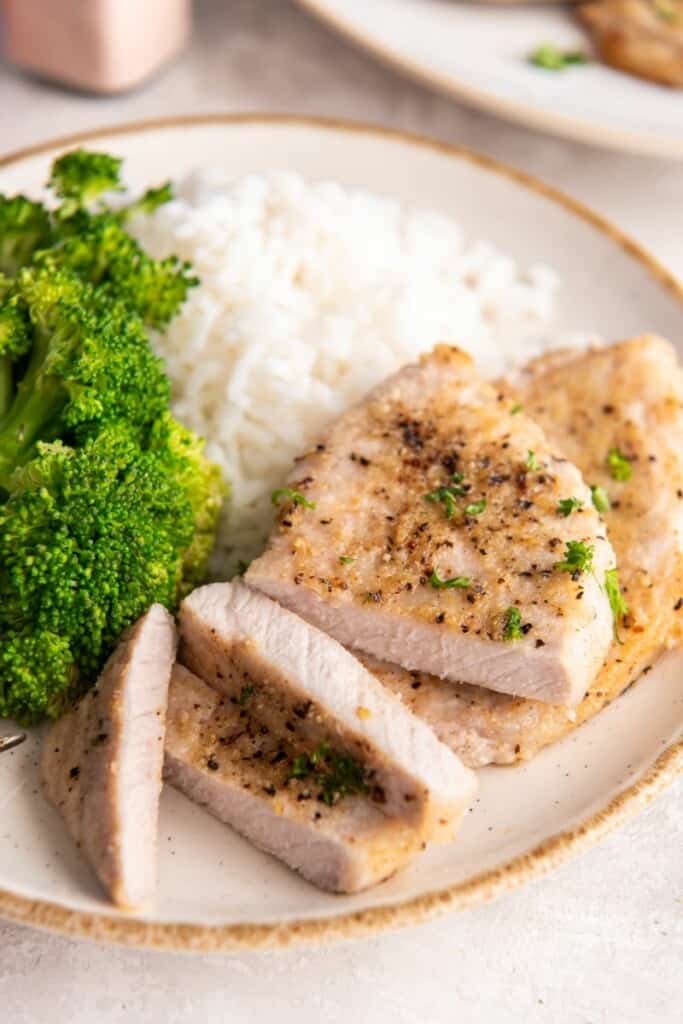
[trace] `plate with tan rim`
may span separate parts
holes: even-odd
[[[482,770],[480,794],[455,843],[428,851],[404,872],[365,894],[337,898],[317,891],[171,790],[163,793],[160,832],[160,883],[156,907],[143,917],[126,916],[110,909],[38,787],[36,764],[42,731],[35,730],[24,745],[0,755],[0,914],[19,921],[107,941],[179,949],[202,950],[266,947],[359,935],[480,903],[543,873],[592,844],[639,810],[683,770],[683,657],[673,652],[601,715],[526,765]],[[277,168],[298,171],[309,179],[329,179],[391,195],[407,205],[428,206],[457,218],[470,238],[487,238],[521,262],[546,262],[557,268],[563,282],[553,321],[543,331],[587,329],[614,339],[651,329],[680,340],[683,311],[682,287],[637,246],[591,212],[523,174],[457,148],[370,127],[283,116],[211,116],[127,126],[38,146],[0,161],[0,191],[37,193],[55,154],[81,142],[125,157],[127,179],[137,188],[166,179],[169,165],[179,177],[200,163],[217,165],[235,176]]]
[[[683,158],[683,91],[636,78],[597,61],[553,73],[532,66],[528,58],[540,45],[550,43],[565,51],[581,51],[591,56],[591,40],[574,15],[571,3],[492,3],[473,0],[321,0],[297,0],[303,6],[353,42],[409,74],[473,106],[547,132],[603,146],[668,157]]]

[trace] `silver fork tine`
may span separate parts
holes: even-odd
[[[26,740],[26,733],[18,733],[16,734],[11,734],[0,738],[0,753],[2,753],[18,746]]]

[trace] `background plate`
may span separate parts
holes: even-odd
[[[530,66],[526,57],[542,43],[551,42],[563,49],[591,50],[588,35],[565,6],[507,6],[435,0],[297,0],[303,6],[360,45],[411,74],[467,102],[503,116],[552,133],[637,152],[683,158],[683,92],[626,75],[599,62],[560,73],[550,73]]]
[[[449,906],[460,907],[487,899],[544,871],[595,840],[636,811],[683,768],[681,655],[672,655],[596,719],[525,766],[483,770],[480,795],[456,843],[430,851],[405,872],[369,893],[343,898],[322,894],[169,789],[163,795],[160,837],[160,886],[156,909],[144,918],[131,918],[109,909],[56,815],[42,800],[35,765],[40,735],[0,758],[0,913],[15,919],[101,939],[186,949],[210,949],[277,945],[300,939],[346,936],[427,917]],[[52,144],[0,161],[0,191],[38,192],[55,153],[83,141],[125,157],[125,179],[138,189],[167,178],[169,166],[177,177],[200,163],[217,164],[236,175],[279,168],[391,194],[407,204],[427,205],[456,217],[471,238],[487,238],[523,262],[547,261],[562,274],[563,284],[552,330],[594,330],[611,339],[653,329],[674,338],[680,337],[683,292],[678,284],[634,245],[595,216],[522,175],[454,148],[375,129],[288,117],[209,117],[121,128]]]

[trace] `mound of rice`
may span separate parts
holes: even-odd
[[[260,550],[272,522],[271,491],[282,483],[295,456],[314,443],[327,423],[387,375],[444,339],[471,351],[483,372],[494,376],[538,353],[543,322],[551,315],[557,277],[548,267],[521,267],[485,241],[468,242],[452,219],[424,210],[410,211],[391,199],[326,183],[307,183],[298,175],[279,173],[231,181],[216,172],[203,171],[180,185],[177,199],[133,225],[138,237],[156,257],[175,253],[192,261],[202,281],[167,334],[156,342],[172,380],[177,417],[208,439],[208,454],[221,465],[232,487],[232,501],[226,511],[212,570],[217,578],[233,572],[239,559],[249,560]]]

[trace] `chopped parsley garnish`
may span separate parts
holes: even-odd
[[[353,563],[356,559],[352,556],[340,556],[339,559],[340,564],[347,565]]]
[[[315,503],[308,500],[304,495],[297,491],[289,488],[275,489],[271,495],[271,501],[273,505],[278,505],[282,499],[289,499],[293,504],[312,509],[316,507]]]
[[[523,636],[521,612],[514,606],[507,609],[505,613],[503,636],[506,641],[520,640]]]
[[[322,742],[313,752],[297,755],[293,760],[289,777],[300,779],[313,778],[321,788],[319,799],[328,806],[333,806],[346,796],[368,794],[368,788],[365,778],[365,771],[361,763],[351,756],[333,751],[328,743]]]
[[[611,475],[614,480],[622,482],[628,481],[632,475],[632,465],[630,460],[622,453],[618,447],[614,447],[610,449],[607,458],[607,464]]]
[[[456,511],[455,496],[448,487],[441,487],[435,491],[425,494],[425,500],[434,503],[443,503],[446,518],[450,519],[454,516]]]
[[[429,577],[429,582],[432,587],[436,589],[466,589],[471,585],[471,581],[470,577],[462,576],[458,576],[447,579],[441,579],[435,569]]]
[[[566,517],[570,516],[573,511],[581,509],[584,503],[580,499],[573,497],[559,500],[557,508],[558,513]]]
[[[485,511],[487,503],[485,499],[480,500],[469,504],[465,507],[465,514],[468,516],[478,516]]]
[[[533,450],[528,450],[526,461],[526,465],[527,469],[534,471],[540,469],[540,464]]]
[[[464,496],[470,489],[469,485],[463,482],[464,478],[462,473],[458,472],[452,474],[452,483],[446,486],[443,486],[434,491],[425,494],[425,500],[434,503],[443,503],[446,518],[450,519],[453,518],[456,512],[456,506],[455,499]]]
[[[241,707],[246,707],[253,696],[254,692],[254,685],[245,685],[242,689],[239,696],[238,702]]]
[[[313,769],[311,758],[309,755],[304,753],[294,757],[290,773],[290,778],[305,778],[310,774]]]
[[[564,51],[552,43],[546,43],[537,47],[529,56],[528,61],[536,67],[551,71],[560,71],[572,66],[589,64],[589,57],[582,51]]]
[[[601,485],[591,485],[591,491],[592,501],[595,508],[601,515],[610,510],[610,500],[607,492]]]
[[[618,578],[618,570],[614,568],[606,571],[604,581],[605,589],[612,611],[616,630],[620,619],[626,616],[629,611],[629,607],[621,591]]]
[[[555,563],[554,568],[564,572],[568,572],[572,574],[579,574],[584,572],[588,572],[592,569],[594,552],[593,546],[580,541],[568,541],[566,544],[565,556],[564,560]]]
[[[510,409],[510,415],[516,415],[523,411],[523,405],[519,402],[514,404]]]

